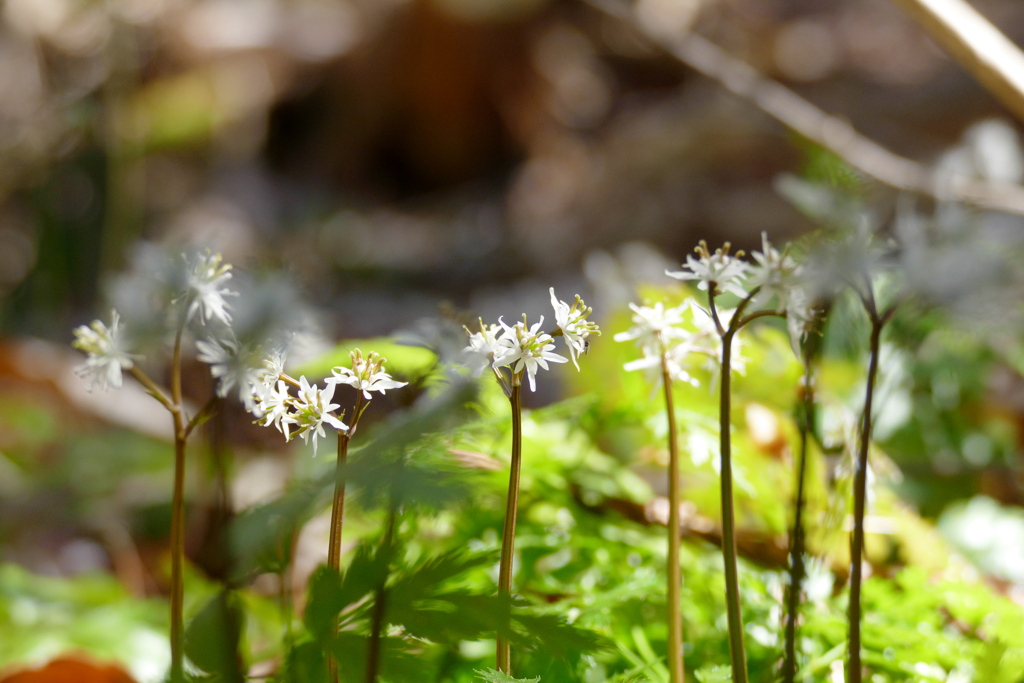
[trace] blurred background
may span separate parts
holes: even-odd
[[[829,172],[821,150],[661,50],[639,28],[578,0],[3,0],[0,17],[0,557],[42,574],[69,575],[110,567],[142,594],[159,590],[126,548],[162,550],[167,464],[161,411],[139,414],[144,398],[123,412],[85,396],[70,370],[81,358],[69,348],[73,327],[103,315],[110,279],[131,264],[139,242],[209,246],[245,274],[283,273],[280,286],[301,293],[327,342],[392,334],[453,310],[492,319],[547,312],[549,285],[567,300],[579,291],[601,316],[634,298],[636,283],[660,280],[665,267],[676,267],[700,239],[757,248],[763,230],[779,245],[815,227],[774,189],[780,173],[820,179]],[[641,28],[699,33],[887,148],[922,164],[1017,183],[1024,173],[1016,125],[1003,108],[886,0],[638,0],[634,7]],[[970,347],[972,400],[1000,414],[991,434],[966,426],[932,449],[908,437],[909,495],[930,514],[939,515],[950,486],[961,499],[980,491],[1006,503],[1018,503],[1024,392],[1019,366]],[[1017,43],[1024,42],[1024,2],[980,0],[973,4]],[[897,193],[861,175],[850,181],[883,216],[893,211]],[[1021,217],[988,212],[973,217],[1009,233],[1024,229]],[[264,462],[239,489],[252,492],[281,473]],[[936,351],[921,381],[942,377],[951,357]],[[257,441],[240,413],[230,438]],[[125,484],[116,477],[130,460],[134,478]],[[536,403],[560,397],[553,381]],[[130,526],[120,516],[127,506],[136,512]]]
[[[574,0],[6,0],[0,24],[0,328],[6,333],[69,341],[71,326],[94,316],[107,276],[124,267],[137,240],[208,245],[244,271],[283,269],[320,310],[330,335],[352,337],[387,333],[435,310],[441,300],[490,316],[517,310],[507,300],[546,302],[545,289],[583,287],[587,275],[607,282],[617,263],[628,277],[660,272],[659,254],[677,264],[700,238],[756,247],[762,230],[780,243],[810,227],[771,187],[780,172],[803,173],[815,160],[815,150],[749,104],[679,64],[626,22]],[[900,155],[936,163],[974,124],[1006,113],[961,68],[942,54],[910,20],[884,0],[855,0],[829,3],[750,0],[641,0],[636,11],[645,25],[700,33]],[[1024,37],[1024,7],[1010,0],[989,0],[978,7],[1012,38]],[[1003,127],[992,144],[1014,147],[1016,129]]]

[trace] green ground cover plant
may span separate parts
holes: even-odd
[[[228,266],[206,251],[173,258],[154,287],[166,306],[146,355],[140,334],[118,316],[76,330],[76,345],[88,354],[80,373],[100,389],[116,389],[128,372],[172,414],[174,429],[170,608],[132,598],[110,578],[41,579],[9,566],[0,575],[0,623],[16,636],[0,644],[0,664],[75,647],[123,661],[140,678],[178,680],[379,681],[768,681],[1019,681],[1024,675],[1023,609],[988,582],[900,494],[914,496],[883,451],[968,431],[991,456],[1001,446],[998,420],[964,419],[950,402],[939,412],[910,408],[937,391],[931,365],[953,358],[977,369],[1001,350],[950,334],[957,302],[924,276],[923,263],[950,247],[925,219],[904,217],[898,231],[846,223],[833,211],[834,227],[779,251],[766,238],[751,258],[702,245],[675,276],[638,292],[643,303],[605,314],[602,327],[623,344],[604,340],[579,296],[570,305],[550,291],[555,323],[450,325],[459,341],[456,352],[370,340],[344,342],[316,363],[289,368],[286,335],[256,325],[257,334],[232,329]],[[243,403],[256,421],[312,448],[333,429],[339,442],[335,461],[303,450],[282,496],[243,510],[229,528],[230,571],[216,582],[188,568],[180,541],[188,497],[182,474],[185,440],[214,411],[233,399]],[[329,506],[332,510],[327,558],[300,588],[289,582],[295,539],[305,522]],[[192,348],[216,382],[214,399],[191,417],[180,398],[181,354]],[[571,360],[579,371],[559,374],[574,397],[537,409],[523,408],[522,387],[535,388],[539,371]],[[406,405],[354,435],[374,392],[410,392]],[[159,349],[171,348],[169,393],[142,370]],[[160,459],[161,447],[140,445],[156,454],[109,475],[115,479]],[[973,518],[955,510],[944,526],[961,530]],[[276,576],[279,592],[269,597],[253,581]],[[340,410],[339,383],[355,389],[350,409]],[[804,198],[821,199],[820,188],[799,186]],[[969,373],[957,400],[972,400]],[[936,423],[948,428],[946,436],[929,434]],[[570,357],[557,353],[560,336]]]

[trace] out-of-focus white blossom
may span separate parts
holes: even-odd
[[[504,348],[499,358],[496,354],[495,367],[510,366],[513,376],[513,386],[519,385],[523,372],[527,375],[531,391],[536,391],[535,377],[538,369],[549,369],[548,362],[565,363],[567,359],[553,352],[555,345],[551,336],[541,330],[543,316],[533,326],[529,326],[524,316],[524,320],[508,327],[499,317],[499,322],[503,330],[498,342]]]
[[[361,391],[366,400],[372,400],[371,391],[378,391],[383,394],[389,389],[399,388],[407,385],[407,383],[394,380],[383,368],[386,359],[381,357],[375,352],[371,352],[364,358],[360,350],[356,349],[351,352],[352,368],[338,367],[333,368],[332,372],[333,376],[326,379],[325,384],[347,384]]]
[[[232,339],[196,340],[197,360],[211,365],[211,374],[218,382],[216,392],[219,397],[226,397],[233,388],[238,387],[238,398],[244,403],[247,410],[252,412],[255,407],[256,388],[260,384],[259,379],[260,369],[255,365],[259,355],[246,347],[239,348],[238,343]]]
[[[687,331],[681,327],[684,321],[684,314],[688,307],[688,302],[676,307],[666,308],[662,302],[657,302],[652,306],[640,306],[630,303],[629,308],[634,311],[632,327],[628,330],[615,335],[614,340],[618,342],[635,340],[644,351],[660,356],[661,350],[675,340],[679,340],[687,336]]]
[[[223,285],[232,277],[230,264],[223,264],[221,254],[213,254],[208,250],[186,258],[188,291],[185,296],[187,303],[186,320],[190,320],[197,313],[204,324],[215,317],[226,325],[230,325],[231,317],[227,309],[226,296],[237,296],[237,292],[226,289]]]
[[[753,257],[756,262],[748,271],[745,287],[751,291],[759,287],[759,291],[752,305],[756,308],[775,300],[777,310],[787,310],[790,293],[796,284],[799,273],[799,267],[795,260],[789,256],[787,251],[780,252],[772,246],[767,237],[767,233],[762,232],[762,251],[753,251]]]
[[[697,280],[699,290],[708,291],[712,286],[716,289],[710,294],[717,294],[718,290],[731,292],[741,298],[747,297],[747,291],[741,282],[750,266],[738,257],[743,253],[738,251],[734,256],[730,254],[730,246],[728,242],[711,254],[703,239],[696,250],[700,258],[689,255],[682,271],[665,271],[668,276],[682,280]]]
[[[797,358],[803,360],[803,356],[800,348],[802,343],[813,329],[817,317],[813,307],[813,302],[804,288],[796,287],[791,289],[786,305],[786,320],[791,346]]]
[[[628,371],[646,370],[653,380],[660,380],[662,372],[662,356],[664,355],[670,378],[697,386],[698,382],[684,367],[683,362],[690,353],[698,353],[714,358],[716,354],[717,335],[702,329],[688,329],[684,327],[686,312],[698,308],[690,300],[678,306],[666,308],[662,302],[657,302],[652,306],[638,306],[631,303],[630,308],[634,311],[633,326],[629,330],[615,335],[614,339],[619,342],[635,340],[643,353],[643,357],[625,364],[624,369]],[[694,313],[691,317],[695,321],[698,316]]]
[[[83,325],[74,330],[75,340],[72,345],[88,354],[86,362],[75,369],[76,374],[90,382],[90,391],[95,385],[106,391],[107,387],[120,388],[122,384],[122,371],[131,369],[137,356],[126,351],[119,313],[113,309],[109,328],[99,320],[95,320],[89,326]]]
[[[588,344],[588,337],[592,334],[599,335],[600,331],[597,324],[587,320],[592,311],[577,294],[571,306],[567,303],[558,299],[552,286],[549,290],[557,326],[569,347],[570,357],[575,366],[579,371],[578,356],[587,352]]]

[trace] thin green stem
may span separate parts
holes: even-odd
[[[184,558],[184,490],[186,443],[181,424],[180,414],[175,413],[174,418],[176,436],[175,440],[174,483],[172,502],[171,534],[171,630],[170,634],[171,652],[171,662],[170,679],[171,683],[179,683],[184,680],[183,564]]]
[[[170,398],[168,398],[162,389],[158,386],[135,364],[130,371],[133,377],[142,384],[149,394],[161,403],[170,413],[174,414],[176,409]]]
[[[663,347],[661,357],[661,366],[668,427],[669,461],[669,508],[668,531],[669,550],[667,561],[667,588],[668,650],[667,657],[671,683],[684,683],[685,679],[683,656],[683,628],[681,614],[681,606],[680,527],[680,472],[676,425],[672,392],[672,381],[668,366],[667,355]]]
[[[794,683],[797,669],[796,652],[796,639],[800,600],[805,568],[803,559],[805,546],[803,519],[805,497],[806,467],[808,444],[813,432],[813,414],[814,404],[812,356],[811,352],[805,352],[804,358],[803,409],[803,419],[800,426],[800,446],[797,470],[797,490],[794,505],[794,515],[793,528],[790,538],[790,584],[787,597],[787,609],[785,627],[785,645],[782,672],[783,683]]]
[[[737,328],[731,327],[722,337],[722,348],[720,410],[721,492],[723,535],[722,543],[726,585],[726,599],[733,681],[737,683],[747,683],[747,676],[742,617],[740,609],[733,496],[730,423],[731,403],[731,346]]]
[[[329,543],[328,566],[337,572],[340,568],[340,560],[344,514],[344,505],[346,489],[344,470],[347,459],[347,454],[350,441],[357,428],[359,419],[368,402],[364,398],[363,394],[359,391],[353,413],[353,418],[347,432],[338,430],[336,471],[336,477],[332,508]],[[331,683],[338,683],[337,661],[329,655],[328,662]],[[338,631],[338,625],[336,620],[332,626],[333,634],[336,638]]]
[[[172,557],[171,580],[171,630],[170,634],[171,654],[170,683],[179,683],[184,680],[184,629],[183,606],[184,522],[184,487],[187,432],[182,412],[181,369],[181,346],[184,323],[182,323],[176,332],[171,370],[171,395],[175,442],[174,485],[172,499],[171,534],[171,553]]]
[[[851,588],[849,604],[849,663],[847,675],[849,683],[860,683],[862,679],[861,646],[861,603],[862,569],[864,550],[864,524],[869,443],[872,431],[872,414],[873,398],[879,360],[881,331],[886,320],[890,317],[891,309],[881,319],[873,307],[873,299],[868,312],[872,325],[869,350],[869,364],[864,409],[861,421],[861,430],[854,482],[854,527],[851,542]]]
[[[184,437],[187,439],[195,428],[201,424],[213,414],[217,407],[219,400],[215,393],[200,410],[196,415],[191,418],[184,427]]]
[[[521,462],[522,423],[521,418],[521,386],[513,383],[510,399],[512,418],[512,446],[509,482],[499,570],[499,595],[507,596],[511,594],[511,585],[514,548],[514,541],[518,503]],[[496,657],[497,669],[506,674],[511,675],[511,652],[509,640],[499,634],[497,638],[497,650]]]

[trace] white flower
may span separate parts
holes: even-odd
[[[665,361],[669,376],[671,380],[684,382],[695,387],[699,386],[699,381],[694,377],[683,367],[682,362],[689,353],[695,350],[685,343],[672,346],[666,350]],[[645,354],[642,358],[625,363],[623,367],[627,371],[643,370],[656,381],[662,378],[661,356]]]
[[[255,407],[255,388],[258,384],[259,369],[250,361],[256,355],[247,347],[239,348],[237,342],[231,339],[196,340],[196,346],[198,350],[197,359],[211,365],[211,374],[218,382],[216,393],[221,398],[225,397],[232,388],[238,386],[238,397],[245,405],[247,411],[252,412]]]
[[[503,331],[498,341],[506,351],[494,363],[495,367],[511,366],[514,387],[521,383],[522,374],[526,372],[532,392],[536,390],[535,379],[538,368],[548,370],[548,362],[563,363],[569,360],[551,351],[555,346],[551,336],[541,331],[543,316],[533,327],[529,327],[525,319],[514,326],[508,326],[499,318]]]
[[[679,306],[667,308],[659,301],[653,306],[638,306],[630,303],[630,308],[634,311],[633,326],[628,331],[614,335],[614,339],[619,342],[635,340],[643,353],[643,358],[623,364],[626,371],[646,370],[652,379],[659,380],[662,374],[662,354],[664,354],[670,378],[697,386],[698,382],[681,364],[690,353],[702,353],[713,357],[716,353],[713,344],[707,344],[707,331],[700,329],[696,331],[683,328],[685,311],[694,309],[692,302],[688,301]]]
[[[186,294],[188,305],[186,312],[186,320],[190,320],[198,311],[201,322],[206,323],[215,316],[226,325],[230,325],[231,317],[227,311],[226,296],[237,296],[237,292],[222,287],[231,277],[231,265],[222,263],[222,255],[212,254],[208,250],[186,258],[188,292]]]
[[[398,382],[382,369],[386,359],[382,358],[375,352],[371,352],[365,359],[358,348],[351,352],[352,368],[336,367],[331,371],[334,376],[326,379],[325,383],[334,385],[339,384],[347,384],[363,392],[365,400],[372,400],[371,391],[378,391],[384,394],[386,390],[406,386],[408,382]]]
[[[347,431],[349,427],[331,413],[338,408],[339,404],[331,403],[336,385],[331,383],[321,390],[315,385],[310,385],[304,376],[301,376],[298,397],[291,402],[293,412],[285,418],[297,428],[295,435],[301,436],[307,445],[312,437],[314,457],[317,451],[317,438],[326,436],[323,426],[325,422],[330,426],[339,431]],[[286,438],[292,438],[286,433]]]
[[[587,352],[589,342],[587,340],[590,334],[600,334],[598,326],[594,323],[587,321],[587,317],[591,314],[592,309],[586,306],[583,300],[577,294],[572,306],[558,299],[552,286],[549,290],[557,326],[569,347],[570,357],[577,370],[579,371],[578,356]]]
[[[289,409],[292,399],[285,381],[279,379],[275,386],[269,387],[260,395],[255,398],[256,405],[262,416],[259,423],[265,426],[274,426],[290,440],[290,425],[292,421],[289,414]]]
[[[76,374],[90,382],[90,390],[97,385],[104,391],[109,387],[120,388],[122,384],[122,371],[131,369],[139,356],[128,353],[125,349],[119,314],[113,309],[111,317],[111,324],[109,328],[99,320],[95,320],[88,326],[82,325],[74,330],[75,340],[72,345],[88,354],[86,362],[75,369]]]
[[[687,331],[681,328],[684,321],[683,315],[689,304],[685,303],[677,307],[666,308],[662,302],[657,302],[652,306],[640,306],[630,303],[629,308],[634,311],[633,320],[634,325],[629,330],[615,335],[614,340],[618,342],[635,340],[644,351],[659,357],[663,348],[673,340],[681,339],[687,335]]]
[[[483,370],[490,365],[493,369],[499,367],[504,354],[508,352],[508,347],[499,342],[498,338],[503,329],[498,325],[484,324],[481,318],[480,323],[480,332],[473,333],[469,332],[468,328],[464,328],[469,336],[469,345],[463,349],[463,353],[467,355],[467,364],[471,367],[474,377],[479,377]]]
[[[780,252],[771,245],[767,237],[767,233],[762,232],[762,251],[753,251],[753,257],[757,263],[751,267],[745,285],[750,290],[760,287],[754,306],[770,301],[774,296],[778,303],[777,309],[786,310],[790,292],[795,285],[794,280],[799,270],[797,263],[785,252]]]
[[[684,265],[685,269],[680,271],[665,271],[668,276],[682,280],[697,280],[699,290],[707,290],[714,285],[715,290],[710,293],[715,296],[719,290],[732,292],[741,298],[747,297],[747,292],[740,283],[750,265],[738,258],[743,253],[738,251],[735,256],[729,254],[730,244],[726,243],[712,254],[708,249],[705,242],[701,241],[697,249],[700,258],[696,259],[691,255],[687,256],[687,261]]]

